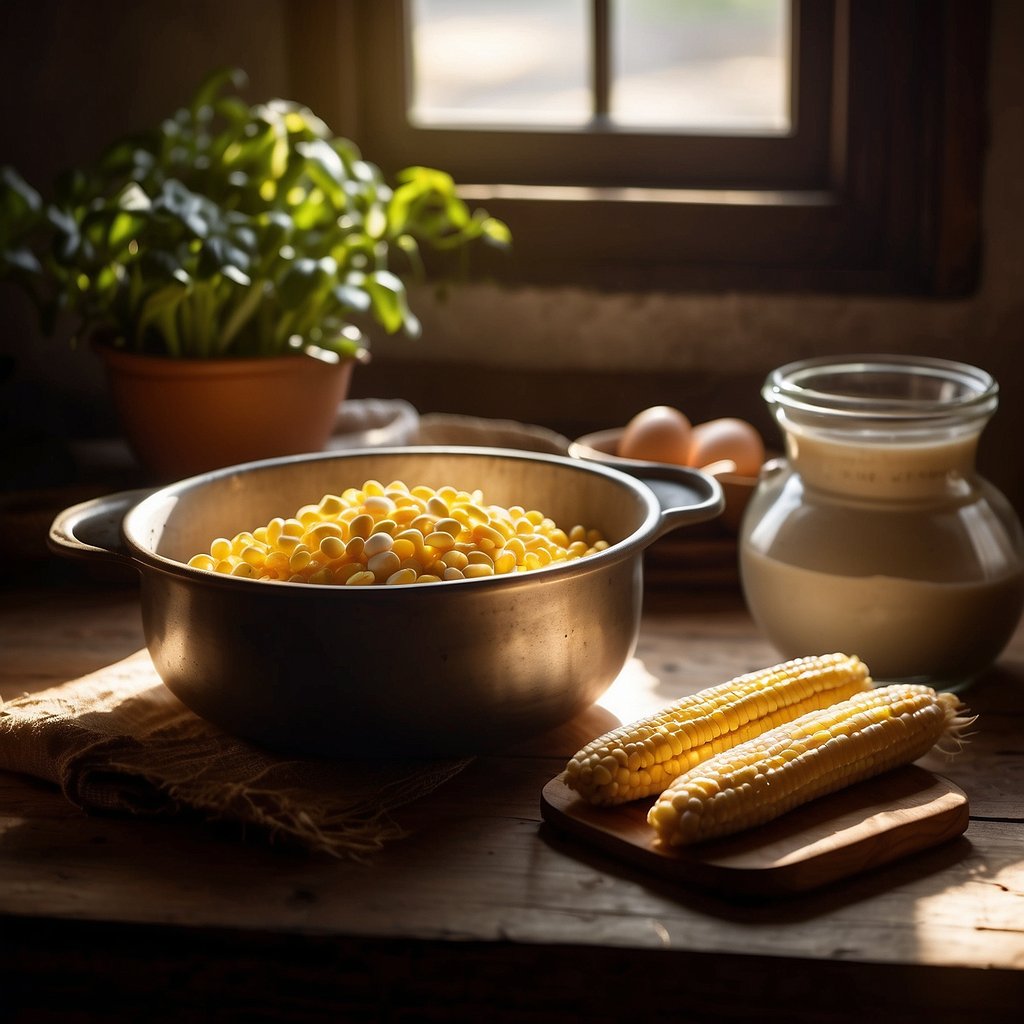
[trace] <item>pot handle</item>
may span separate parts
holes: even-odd
[[[631,474],[648,486],[658,500],[662,510],[661,520],[651,537],[652,541],[679,527],[712,520],[721,514],[725,507],[724,493],[717,479],[701,470],[685,467],[678,467],[655,463],[645,463],[630,469]]]
[[[132,564],[121,538],[120,527],[126,513],[153,490],[144,488],[123,491],[79,503],[60,512],[52,522],[48,536],[48,548],[55,553],[71,558],[97,560],[109,563]]]

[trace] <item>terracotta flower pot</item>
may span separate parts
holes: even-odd
[[[174,479],[237,463],[322,450],[336,425],[339,406],[347,395],[354,359],[331,364],[304,354],[260,358],[178,359],[134,353],[98,343],[95,347],[106,368],[111,398],[127,439],[143,467],[157,479]]]

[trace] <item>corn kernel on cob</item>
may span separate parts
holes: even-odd
[[[565,782],[589,802],[596,805],[618,804],[659,793],[676,777],[715,754],[810,711],[834,703],[872,685],[867,668],[858,658],[839,653],[796,659],[745,675],[680,699],[652,715],[617,728],[585,745],[566,765]]]
[[[963,729],[972,722],[955,695],[916,685],[896,684],[858,693],[841,702],[807,714],[711,758],[673,781],[652,805],[647,817],[662,842],[673,847],[729,835],[771,820],[801,804],[920,758],[947,737],[959,740]]]

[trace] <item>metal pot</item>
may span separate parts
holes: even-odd
[[[555,727],[593,703],[618,675],[637,644],[642,598],[642,552],[670,529],[715,517],[723,507],[722,491],[713,479],[695,470],[638,463],[642,481],[617,469],[563,457],[497,449],[410,447],[280,458],[212,471],[151,492],[124,492],[68,508],[53,521],[50,548],[61,553],[134,566],[141,580],[141,606],[147,646],[162,680],[192,711],[230,733],[282,751],[331,756],[432,756],[481,752]],[[350,587],[258,582],[191,569],[184,563],[218,536],[230,537],[368,479],[482,491],[488,503],[540,509],[566,529],[578,522],[601,531],[610,547],[584,559],[515,575],[406,586]]]

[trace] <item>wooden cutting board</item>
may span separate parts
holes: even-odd
[[[810,890],[901,858],[958,837],[968,828],[969,808],[966,794],[951,782],[912,764],[804,805],[767,824],[737,835],[681,849],[660,846],[645,818],[653,798],[615,807],[592,807],[564,784],[564,772],[550,781],[541,792],[541,815],[552,827],[645,870],[683,882],[743,894],[779,895]]]

